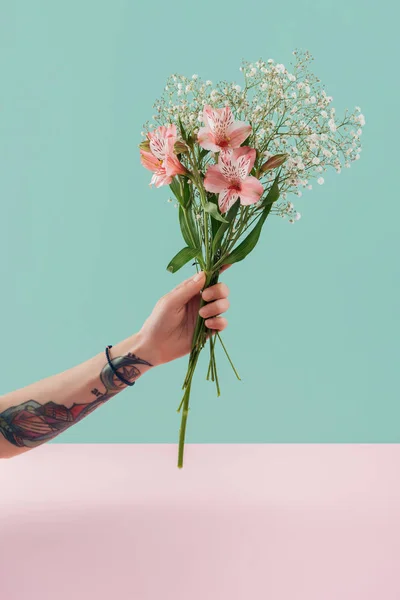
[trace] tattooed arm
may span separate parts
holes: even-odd
[[[3,435],[3,440],[0,436],[0,457],[11,457],[50,440],[80,420],[126,387],[115,375],[109,366],[104,351],[89,360],[68,370],[16,391],[12,392],[0,399],[0,431]],[[111,362],[118,373],[131,382],[135,381],[141,374],[151,368],[152,364],[144,358],[146,351],[138,335],[132,337],[114,346],[110,351]]]
[[[127,386],[117,378],[108,364],[103,349],[95,357],[66,371],[0,397],[0,458],[8,458],[26,451],[54,438],[110,399]],[[139,332],[111,348],[111,361],[116,371],[131,382],[153,367],[183,356],[189,352],[200,301],[200,293],[205,281],[204,273],[200,273],[194,278],[188,279],[160,299]],[[228,309],[228,289],[225,284],[219,283],[204,290],[203,297],[208,303],[199,310],[210,329],[221,330],[226,327],[226,319],[217,315]]]

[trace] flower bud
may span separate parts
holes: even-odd
[[[260,168],[260,173],[264,173],[280,166],[287,160],[288,156],[287,154],[278,154],[269,158]]]

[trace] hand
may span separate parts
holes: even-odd
[[[195,325],[198,313],[205,318],[205,325],[210,329],[221,331],[227,327],[227,320],[223,317],[217,316],[229,309],[229,302],[228,298],[229,290],[226,284],[221,282],[209,287],[200,293],[205,283],[205,275],[203,271],[181,283],[158,301],[139,333],[141,343],[146,350],[146,357],[154,366],[168,362],[183,356],[190,352]],[[201,296],[207,303],[199,311]]]

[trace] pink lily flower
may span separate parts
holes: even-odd
[[[204,184],[205,189],[210,192],[219,194],[218,203],[221,213],[226,213],[239,197],[241,205],[249,205],[257,202],[260,198],[264,190],[263,186],[257,178],[249,175],[254,165],[256,154],[255,149],[246,146],[231,150],[226,151],[220,154],[218,164],[208,167],[205,175]]]
[[[150,152],[140,148],[141,161],[142,165],[154,173],[152,177],[150,185],[154,184],[157,187],[170,184],[174,176],[186,173],[186,169],[180,162],[174,152],[174,146],[177,136],[175,123],[167,126],[169,127],[161,126],[148,134]]]
[[[238,148],[246,139],[252,131],[251,126],[241,121],[235,121],[230,107],[226,106],[220,109],[214,109],[209,105],[205,105],[203,112],[203,119],[205,126],[199,129],[198,136],[198,143],[205,149],[216,152],[228,149]]]

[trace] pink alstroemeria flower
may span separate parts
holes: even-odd
[[[174,176],[180,174],[184,174],[186,171],[185,167],[181,164],[174,152],[174,145],[177,139],[176,126],[174,124],[166,126],[160,126],[155,130],[148,133],[150,151],[140,149],[141,161],[142,165],[154,173],[152,177],[150,185],[154,184],[157,187],[170,184]]]
[[[218,203],[221,213],[226,213],[239,197],[241,205],[249,205],[258,201],[264,191],[263,186],[257,178],[249,175],[254,165],[256,154],[255,149],[246,146],[231,150],[226,151],[220,154],[218,164],[210,166],[207,170],[205,175],[204,184],[205,189],[210,192],[219,194]]]
[[[230,107],[226,106],[220,109],[214,109],[209,105],[205,105],[203,112],[203,119],[205,126],[199,129],[198,136],[198,143],[205,149],[216,152],[228,149],[234,149],[239,147],[246,139],[252,131],[251,126],[241,121],[235,121]]]

